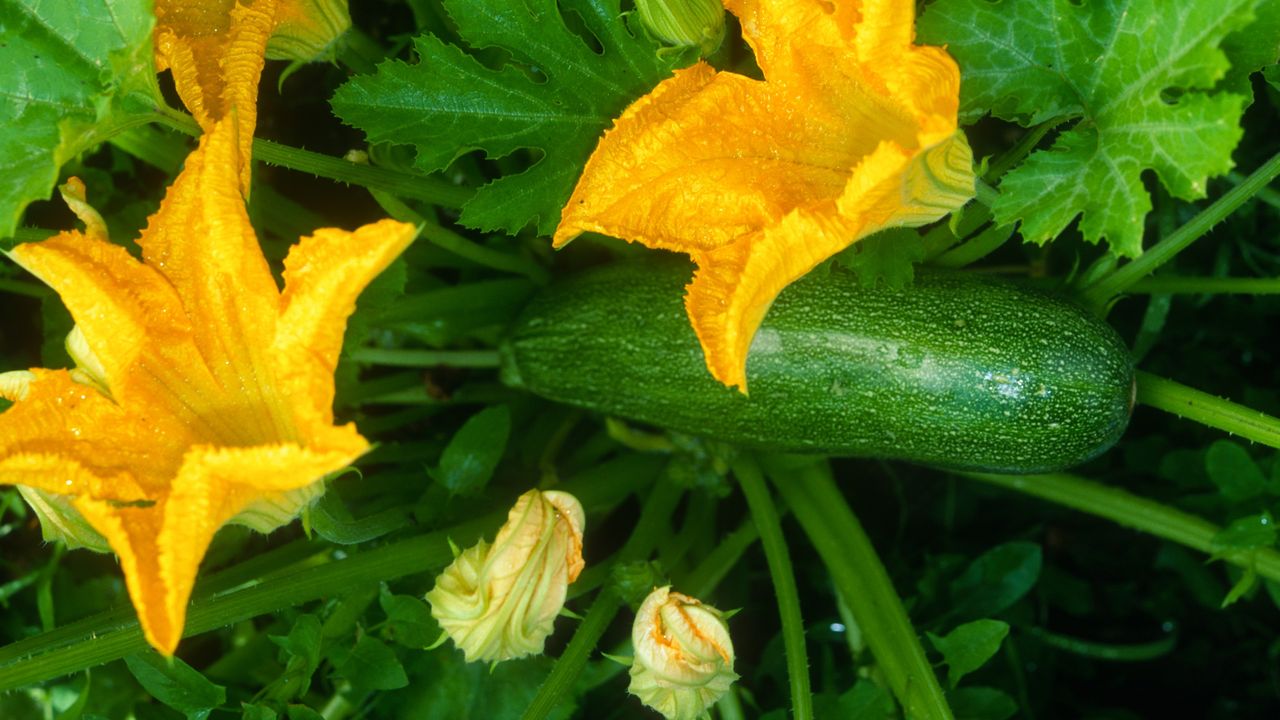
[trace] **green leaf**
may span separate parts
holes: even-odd
[[[964,676],[982,667],[999,649],[1009,630],[1008,624],[997,620],[983,619],[961,625],[942,637],[928,632],[930,640],[948,665],[948,678],[950,687],[955,688]]]
[[[336,544],[351,545],[369,541],[404,527],[409,521],[407,507],[392,507],[365,517],[355,518],[336,492],[329,491],[311,508],[310,521],[312,529],[321,537]]]
[[[1216,485],[1223,496],[1232,501],[1240,501],[1252,499],[1265,493],[1268,484],[1262,472],[1245,449],[1235,442],[1228,440],[1218,440],[1209,447],[1205,456],[1205,467],[1211,481]]]
[[[287,714],[288,720],[324,720],[323,716],[314,710],[306,706],[300,705],[289,705],[287,708]]]
[[[203,720],[208,717],[212,709],[221,706],[226,700],[225,688],[214,684],[179,658],[175,657],[166,659],[153,650],[124,657],[127,667],[142,687],[158,701],[185,714],[189,720]]]
[[[273,709],[265,705],[254,703],[255,704],[241,703],[242,713],[241,720],[278,720],[278,713]]]
[[[440,634],[440,627],[431,614],[431,610],[423,600],[413,596],[393,594],[384,586],[379,598],[380,605],[387,618],[386,633],[390,639],[401,645],[416,649],[421,649],[429,646],[436,641]]]
[[[1247,97],[1213,89],[1231,67],[1221,46],[1227,34],[1245,29],[1253,19],[1254,0],[1103,0],[1081,3],[1065,0],[938,0],[919,21],[919,36],[924,43],[945,44],[963,68],[962,111],[969,121],[987,112],[1028,126],[1047,121],[1076,120],[1048,150],[1037,151],[1004,178],[993,211],[998,224],[1020,220],[1024,239],[1041,244],[1057,236],[1079,215],[1082,236],[1094,244],[1105,238],[1116,253],[1133,257],[1141,254],[1144,219],[1152,206],[1141,175],[1150,168],[1173,197],[1188,200],[1204,197],[1207,179],[1232,169],[1231,153],[1243,134],[1239,123]]]
[[[283,649],[289,655],[285,669],[269,696],[274,700],[286,701],[306,694],[310,686],[311,679],[321,661],[322,629],[319,619],[312,614],[303,614],[294,621],[294,625],[287,636],[268,636],[270,640]]]
[[[506,661],[491,667],[487,664],[463,662],[462,652],[439,651],[414,654],[410,670],[414,678],[429,678],[430,682],[417,682],[388,701],[400,705],[384,709],[387,717],[408,718],[415,720],[456,720],[460,718],[520,718],[529,707],[543,681],[547,678],[553,663],[545,656]],[[547,720],[566,720],[574,715],[575,705],[573,695],[569,693],[560,704],[546,716]]]
[[[1214,536],[1211,541],[1214,547],[1223,551],[1235,551],[1274,547],[1280,537],[1277,532],[1275,521],[1270,512],[1264,511],[1262,513],[1237,519]]]
[[[860,679],[850,690],[841,695],[838,702],[839,716],[845,720],[884,720],[895,715],[895,703],[889,692],[883,687],[867,679]]]
[[[952,612],[961,618],[979,618],[992,616],[1008,608],[1029,592],[1039,578],[1042,565],[1042,554],[1039,546],[1031,542],[1015,541],[998,546],[978,557],[953,584],[951,590],[955,602]]]
[[[1263,69],[1263,76],[1266,82],[1274,89],[1280,93],[1280,64],[1271,64]]]
[[[986,687],[968,687],[954,690],[947,695],[956,720],[1006,720],[1014,716],[1018,709],[1017,703],[1006,693],[998,689]]]
[[[483,0],[442,0],[461,37],[474,48],[506,48],[514,60],[493,70],[462,50],[428,34],[414,40],[419,63],[384,62],[373,75],[355,77],[339,89],[330,103],[341,120],[365,132],[370,142],[409,143],[417,149],[417,167],[429,172],[443,169],[464,152],[480,149],[490,158],[506,157],[526,148],[541,151],[541,157],[526,170],[499,179],[479,189],[462,210],[461,224],[487,231],[502,229],[513,234],[532,222],[543,236],[551,234],[586,160],[606,127],[632,102],[693,57],[692,52],[659,54],[653,41],[629,27],[617,0],[520,0],[498,3]],[[563,13],[575,13],[602,49],[598,52],[564,23]]]
[[[1231,68],[1219,84],[1219,88],[1252,99],[1253,92],[1250,80],[1251,75],[1280,60],[1280,3],[1275,0],[1260,0],[1255,8],[1256,19],[1248,26],[1224,39],[1222,47],[1231,64]]]
[[[409,682],[403,667],[392,648],[374,637],[364,636],[359,639],[352,650],[337,667],[338,672],[359,690],[390,690],[405,687]]]
[[[151,31],[154,20],[147,0],[86,0],[82,2],[41,2],[37,0],[0,0],[0,24],[4,38],[0,45],[0,136],[0,237],[11,237],[28,202],[49,197],[64,163],[123,129],[146,121],[161,102],[155,80]]]
[[[888,289],[899,289],[910,285],[914,280],[914,266],[923,260],[926,254],[922,236],[911,228],[891,228],[860,241],[836,256],[836,262],[855,273],[861,285],[871,288],[882,282]]]
[[[431,472],[432,477],[455,495],[478,493],[491,478],[505,450],[510,430],[510,410],[505,406],[499,405],[485,408],[468,419],[452,438],[443,453],[437,468]]]

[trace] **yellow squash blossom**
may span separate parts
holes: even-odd
[[[482,541],[458,555],[436,580],[435,586],[426,596],[435,619],[463,652],[467,661],[496,662],[540,653],[566,600],[567,586],[576,580],[584,566],[582,548],[585,519],[584,510],[576,498],[567,492],[530,490],[518,499],[492,544]]]
[[[746,391],[746,356],[756,330],[778,292],[824,260],[867,235],[889,227],[919,225],[933,221],[964,204],[974,193],[971,151],[957,127],[959,76],[957,66],[942,48],[913,45],[915,0],[725,0],[725,6],[739,18],[744,36],[753,49],[765,80],[715,70],[703,62],[682,70],[628,107],[597,147],[563,213],[554,241],[560,247],[584,231],[600,232],[656,248],[689,253],[699,268],[687,290],[686,308],[714,378]]]
[[[242,154],[248,158],[256,121],[256,105],[259,81],[266,57],[306,60],[320,53],[351,25],[345,0],[158,0],[155,7],[157,22],[154,34],[157,72],[171,69],[176,89],[186,107],[206,132],[234,108],[239,116]],[[247,194],[250,168],[246,163],[240,179]]]
[[[289,521],[323,490],[323,477],[357,459],[369,446],[352,425],[333,425],[333,377],[346,323],[361,289],[403,250],[416,234],[413,226],[387,220],[355,230],[320,229],[294,247],[285,262],[284,291],[278,290],[249,222],[240,185],[243,159],[234,114],[211,126],[140,237],[142,263],[107,238],[104,222],[87,204],[78,180],[64,187],[64,196],[87,228],[14,249],[9,257],[56,290],[77,323],[67,345],[79,368],[71,371],[39,369],[0,375],[0,395],[16,403],[0,415],[0,483],[20,486],[48,521],[45,530],[93,547],[85,522],[116,552],[146,638],[158,650],[171,655],[181,637],[189,598],[199,564],[216,530],[231,521],[265,532]]]
[[[724,617],[720,611],[693,598],[662,587],[652,591],[638,610],[633,624],[632,637],[635,655],[631,668],[629,692],[670,720],[695,720],[728,691],[738,676],[733,669],[735,654]]]

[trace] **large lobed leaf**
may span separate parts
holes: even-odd
[[[152,57],[151,32],[154,20],[148,0],[0,0],[0,130],[0,237],[11,236],[25,207],[32,201],[49,197],[63,163],[130,124],[143,122],[160,102]]]
[[[1114,252],[1127,256],[1141,255],[1144,218],[1152,206],[1141,177],[1150,168],[1172,196],[1189,200],[1205,196],[1206,179],[1232,169],[1231,153],[1243,134],[1239,124],[1247,96],[1215,89],[1238,61],[1228,87],[1240,90],[1242,74],[1255,70],[1276,44],[1270,33],[1239,32],[1254,21],[1256,0],[965,0],[937,0],[920,19],[919,34],[924,42],[945,44],[963,67],[962,113],[969,121],[987,113],[1028,126],[1051,120],[1077,120],[1048,150],[1036,152],[1003,179],[993,211],[1000,224],[1021,220],[1025,239],[1042,243],[1058,235],[1079,214],[1081,234],[1092,243],[1106,238]],[[1275,13],[1264,7],[1262,26],[1272,27]]]
[[[485,66],[464,51],[428,34],[415,39],[419,63],[386,62],[372,75],[355,77],[338,90],[331,102],[340,119],[365,132],[370,142],[408,143],[417,148],[417,166],[428,172],[442,169],[459,155],[479,148],[493,159],[524,149],[539,149],[544,156],[526,171],[501,178],[481,188],[463,210],[460,221],[470,227],[514,233],[533,221],[541,234],[550,234],[559,220],[560,210],[601,134],[627,105],[692,57],[677,52],[658,56],[656,45],[629,26],[617,0],[565,0],[559,6],[576,13],[603,49],[599,54],[566,25],[555,0],[514,0],[500,3],[487,0],[444,0],[443,4],[456,23],[459,35],[476,49],[499,47],[509,50],[515,62],[496,70]]]

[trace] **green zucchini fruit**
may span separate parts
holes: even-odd
[[[752,344],[747,363],[749,397],[714,381],[705,367],[702,351],[685,315],[681,296],[691,274],[688,263],[642,262],[599,267],[553,285],[532,300],[502,345],[504,382],[552,400],[703,437],[766,450],[891,458],[949,467],[1023,473],[1063,469],[1094,457],[1117,441],[1129,420],[1134,398],[1134,376],[1129,351],[1113,329],[1071,302],[1018,283],[971,273],[921,270],[913,286],[898,290],[863,288],[841,268],[815,272],[784,290],[769,311]]]

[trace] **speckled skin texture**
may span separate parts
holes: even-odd
[[[504,345],[504,380],[556,401],[696,435],[762,449],[892,458],[959,468],[1012,472],[1038,472],[1065,468],[1099,455],[1120,437],[1131,413],[1134,381],[1129,351],[1111,328],[1068,301],[1010,281],[967,273],[919,272],[915,285],[903,290],[865,289],[841,269],[819,270],[787,288],[774,303],[753,342],[747,364],[749,397],[712,380],[682,306],[682,289],[691,274],[686,263],[648,262],[595,268],[557,284],[533,300]]]

